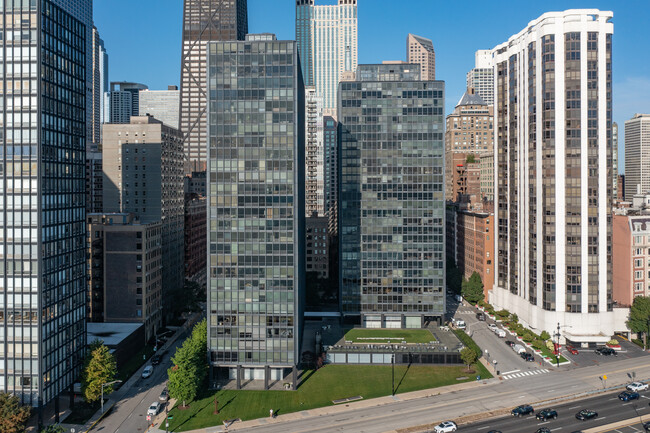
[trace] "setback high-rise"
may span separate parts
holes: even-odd
[[[363,327],[402,328],[420,328],[426,320],[443,321],[445,310],[445,254],[444,162],[444,82],[421,80],[419,64],[384,64],[380,65],[358,65],[356,81],[341,82],[339,86],[339,150],[341,170],[339,180],[340,287],[342,313],[347,316],[360,316]]]
[[[358,60],[357,27],[357,0],[340,0],[334,5],[315,5],[315,0],[296,0],[296,36],[305,86],[316,86],[316,95],[322,99],[324,114],[336,117],[337,91],[339,82],[344,72],[354,72],[357,66]]]
[[[495,85],[495,237],[496,280],[489,302],[517,314],[521,322],[535,330],[552,332],[560,326],[561,339],[577,343],[605,343],[625,322],[625,314],[612,306],[612,211],[611,181],[612,171],[612,13],[593,9],[546,13],[528,24],[525,29],[493,49]]]
[[[211,41],[243,40],[248,31],[247,0],[184,0],[183,19],[183,41],[181,66],[180,109],[180,129],[183,134],[184,149],[186,161],[186,174],[195,171],[206,171],[206,156],[205,149],[207,125],[206,120],[207,115],[206,74],[206,44]]]
[[[207,197],[208,201],[208,339],[211,381],[236,378],[239,389],[242,379],[263,379],[267,388],[270,380],[281,380],[288,369],[293,369],[294,390],[296,382],[296,366],[299,360],[304,299],[305,265],[305,220],[304,89],[295,41],[277,41],[273,35],[249,35],[246,41],[208,42],[209,137],[205,144],[208,151]],[[238,65],[257,63],[257,67],[243,68]]]
[[[639,192],[643,194],[650,192],[650,114],[635,114],[632,119],[627,120],[624,125],[625,131],[624,137],[625,145],[625,201],[632,201],[632,197]]]
[[[90,31],[69,7],[60,7],[50,0],[34,2],[13,2],[13,7],[4,10],[2,29],[5,56],[0,61],[4,86],[4,108],[0,116],[3,130],[2,187],[0,194],[1,220],[0,240],[3,271],[0,277],[0,320],[2,327],[0,338],[0,391],[18,395],[22,404],[39,407],[39,420],[42,406],[54,400],[58,410],[58,394],[72,388],[80,373],[86,344],[85,167],[87,109],[87,36]],[[92,8],[91,1],[75,1],[77,7]]]
[[[420,75],[423,80],[431,81],[435,80],[435,52],[432,40],[411,34],[408,34],[407,39],[407,63],[416,64],[420,64]]]
[[[139,93],[139,115],[142,116],[150,115],[163,122],[163,123],[176,129],[179,129],[179,116],[180,94],[178,87],[174,85],[170,85],[167,90],[141,90]]]
[[[491,50],[478,50],[475,54],[475,67],[467,73],[467,89],[474,89],[475,93],[481,97],[486,103],[488,105],[492,106],[494,103],[494,73]]]

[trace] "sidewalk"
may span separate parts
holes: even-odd
[[[304,419],[307,417],[314,418],[322,416],[330,416],[361,409],[380,406],[401,401],[406,401],[413,400],[466,390],[498,382],[498,378],[469,382],[441,387],[382,397],[333,406],[327,406],[319,408],[285,414],[277,416],[272,419],[268,418],[261,418],[245,421],[238,421],[234,423],[227,429],[220,425],[200,429],[192,430],[184,433],[213,433],[235,431],[237,430]],[[148,430],[149,433],[165,433],[164,418],[160,425]]]
[[[78,425],[66,424],[64,418],[60,425],[69,431],[72,427],[79,433],[85,433],[91,430],[116,403],[118,403],[140,378],[142,371],[149,362],[145,362],[118,390],[111,394],[109,398],[104,403],[104,411],[103,415],[100,408],[83,426]],[[182,326],[180,326],[164,345],[157,350],[161,351],[165,351],[175,343],[178,338],[190,331],[194,323],[198,321],[203,314],[199,312],[190,317]]]

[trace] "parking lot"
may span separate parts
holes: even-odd
[[[605,364],[622,359],[635,358],[646,355],[643,349],[630,342],[617,337],[621,344],[621,351],[615,356],[605,356],[594,353],[594,349],[586,349],[578,348],[579,354],[577,355],[572,355],[565,350],[563,350],[563,356],[572,361],[572,368],[578,368],[588,366]]]
[[[631,426],[625,427],[620,427],[615,429],[607,430],[603,430],[603,432],[608,432],[629,433],[645,433],[646,431],[642,426],[640,422],[636,424]]]

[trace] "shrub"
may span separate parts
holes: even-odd
[[[540,339],[545,341],[550,339],[550,336],[548,332],[546,331],[542,331],[542,333],[540,335]]]
[[[544,341],[543,341],[539,339],[535,339],[532,344],[534,348],[538,350],[542,350],[544,346]]]
[[[516,334],[518,335],[516,336],[522,337],[526,332],[525,330],[521,329],[517,329]]]
[[[532,342],[534,339],[535,338],[533,334],[529,332],[528,332],[523,335],[523,340],[528,343]]]
[[[497,312],[496,310],[495,315],[501,318],[505,318],[509,316],[510,314],[507,310],[503,309],[498,311]]]
[[[546,346],[550,351],[554,351],[554,349],[555,347],[553,342],[549,340],[546,341]]]
[[[607,345],[618,345],[620,344],[618,340],[614,339],[612,339],[607,342]]]

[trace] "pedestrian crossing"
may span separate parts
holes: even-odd
[[[501,377],[505,380],[527,377],[525,376],[530,376],[548,373],[550,371],[547,369],[535,369],[537,370],[532,370],[510,374],[508,374]]]

